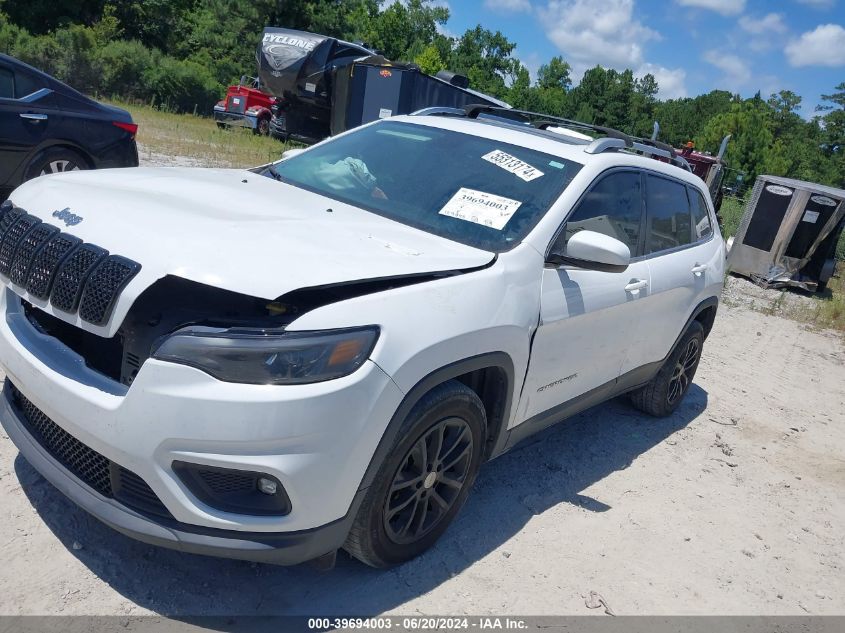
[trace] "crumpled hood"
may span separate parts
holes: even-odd
[[[168,274],[244,294],[271,299],[300,288],[360,280],[470,268],[485,265],[495,256],[490,253],[453,242],[242,169],[135,168],[77,172],[41,177],[19,187],[11,197],[15,205],[77,237],[142,264],[141,271],[125,290],[113,317],[122,319],[128,309],[124,298],[133,300],[148,286]],[[70,227],[52,213],[66,209],[83,219]]]

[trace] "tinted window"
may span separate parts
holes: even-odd
[[[702,195],[698,190],[690,188],[689,190],[694,234],[696,240],[703,240],[708,238],[713,232],[707,205],[705,200]]]
[[[10,99],[14,97],[14,80],[12,72],[5,68],[0,68],[0,98],[5,98]]]
[[[615,238],[627,244],[633,257],[637,254],[641,228],[642,204],[641,181],[639,172],[616,172],[605,177],[591,188],[568,219],[563,233],[565,241],[579,231],[586,230],[598,232]]]
[[[38,77],[19,71],[15,72],[15,98],[19,99],[27,96],[37,91],[43,87],[43,83]]]
[[[345,57],[361,57],[369,54],[368,52],[358,48],[346,45],[338,45],[332,57],[334,59]]]
[[[648,231],[647,254],[674,248],[691,243],[691,233],[690,210],[686,192],[686,188],[683,184],[663,178],[648,175],[647,180],[647,189],[646,206],[648,217]]]
[[[423,125],[386,121],[357,129],[274,165],[274,171],[280,180],[437,235],[486,250],[506,251],[518,244],[545,214],[580,168],[580,164],[535,150],[481,137]]]

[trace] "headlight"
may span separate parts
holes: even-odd
[[[223,381],[254,384],[303,384],[330,380],[352,373],[364,363],[371,353],[379,334],[379,328],[372,326],[363,328],[302,332],[280,332],[276,330],[192,328],[176,332],[164,341],[153,354],[153,358],[193,366]]]

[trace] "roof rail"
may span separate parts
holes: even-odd
[[[634,140],[627,134],[615,129],[535,112],[497,107],[484,104],[472,104],[464,107],[467,118],[478,118],[479,114],[493,114],[506,118],[520,118],[534,127],[543,130],[552,126],[587,130],[603,134],[608,137],[621,139],[629,148]]]
[[[535,129],[544,130],[550,127],[561,127],[576,130],[585,130],[605,135],[585,145],[584,151],[589,154],[597,154],[607,151],[626,150],[649,156],[663,158],[668,162],[692,172],[689,163],[678,155],[670,145],[656,140],[632,136],[613,128],[591,124],[541,113],[501,107],[487,104],[469,104],[462,108],[434,107],[422,109],[413,114],[418,115],[430,115],[463,116],[476,119],[483,114],[488,114],[500,119],[509,119],[518,124],[529,125]]]
[[[611,149],[625,149],[625,143],[621,139],[611,138],[601,138],[595,140],[586,147],[584,151],[589,154],[598,154]]]
[[[465,112],[462,108],[457,108],[441,106],[431,106],[412,112],[410,116],[431,116],[435,115],[454,116],[458,116],[462,117],[466,116]]]

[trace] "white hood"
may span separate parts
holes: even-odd
[[[148,286],[168,274],[256,297],[272,299],[296,289],[350,281],[479,267],[489,262],[494,255],[404,225],[362,210],[244,170],[165,168],[136,168],[77,172],[41,177],[19,187],[11,197],[14,204],[65,232],[140,263],[143,268],[123,292],[108,330],[112,334],[137,296]],[[69,227],[52,212],[67,209],[82,220]]]

